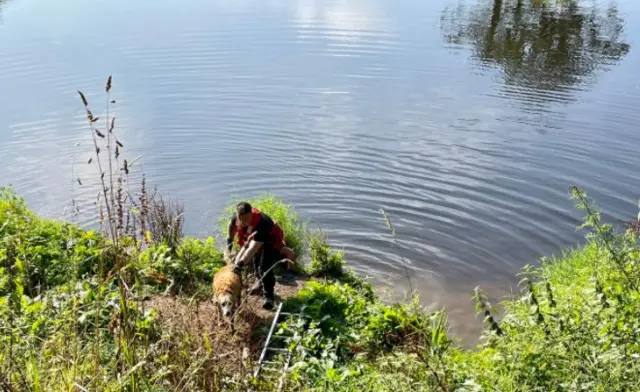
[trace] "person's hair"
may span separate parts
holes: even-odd
[[[243,201],[237,204],[237,211],[238,215],[243,215],[251,212],[252,210],[252,206],[247,202]]]

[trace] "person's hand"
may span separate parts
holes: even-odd
[[[242,256],[244,254],[243,249],[235,255],[232,260],[232,262],[236,265],[241,264]]]
[[[234,264],[233,271],[236,274],[241,275],[242,269],[243,269],[243,265],[239,264]]]
[[[247,251],[251,243],[257,232],[253,232],[247,239],[247,240],[243,246],[235,256],[234,255],[233,262],[235,264],[244,264],[246,261],[247,255]]]

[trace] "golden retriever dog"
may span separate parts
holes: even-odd
[[[242,280],[241,276],[233,272],[234,263],[230,263],[219,269],[214,276],[212,285],[213,287],[214,300],[222,313],[223,318],[227,321],[233,329],[233,324],[231,323],[232,317],[237,310],[241,300]]]

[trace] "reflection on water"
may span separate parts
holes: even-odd
[[[623,41],[623,22],[614,3],[604,10],[595,5],[587,8],[579,6],[576,0],[556,1],[531,0],[495,0],[482,2],[479,6],[468,8],[461,6],[454,9],[446,7],[442,16],[442,28],[446,41],[453,44],[465,44],[470,45],[474,58],[484,63],[502,69],[506,86],[515,88],[506,94],[525,101],[525,108],[538,108],[538,105],[531,105],[532,101],[539,103],[554,101],[567,101],[572,99],[571,91],[591,82],[598,71],[616,63],[629,52],[629,44]],[[520,94],[520,88],[528,91]]]

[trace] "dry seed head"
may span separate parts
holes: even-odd
[[[101,117],[96,117],[92,119],[91,122],[92,123],[97,122],[100,118]]]
[[[87,163],[90,164],[92,163],[92,157],[90,157]]]
[[[117,228],[118,232],[122,232],[124,221],[124,204],[122,190],[122,177],[118,178],[117,201]]]
[[[388,215],[384,209],[380,209],[380,210],[384,216],[388,227],[391,230],[392,234],[395,234],[395,231],[389,216]]]
[[[116,144],[121,147],[123,148],[123,145],[120,141],[116,140]]]
[[[110,134],[113,130],[115,126],[115,117],[113,117],[111,121],[110,128],[109,127],[109,132]]]
[[[105,136],[105,135],[101,133],[98,129],[95,129],[95,132],[99,137],[104,138]]]
[[[106,92],[108,93],[110,91],[112,84],[112,76],[110,75],[107,80],[106,85]]]
[[[82,92],[78,90],[78,92],[81,98],[84,105],[84,106],[88,106],[88,103],[86,98]]]

